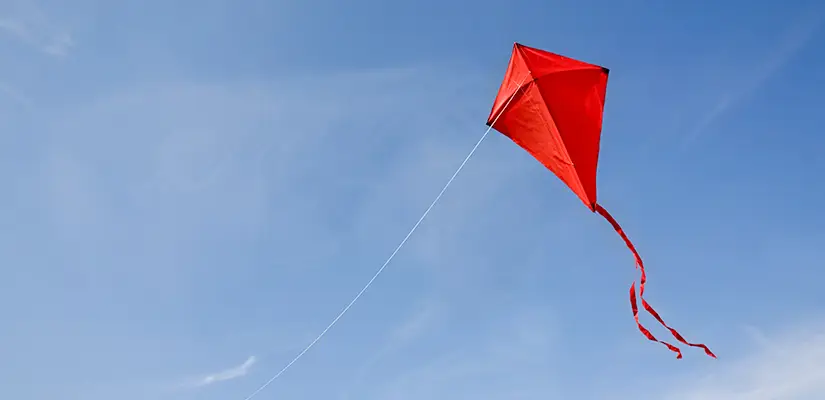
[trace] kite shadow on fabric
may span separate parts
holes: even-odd
[[[529,153],[565,183],[585,204],[591,211],[604,217],[621,237],[634,256],[637,267],[640,271],[639,294],[643,308],[672,333],[679,342],[689,346],[702,348],[708,356],[717,358],[706,345],[687,342],[679,332],[669,326],[644,298],[646,275],[641,257],[618,223],[596,200],[596,177],[606,89],[609,72],[606,68],[515,43],[507,70],[486,124],[506,136]],[[681,349],[657,338],[639,322],[635,282],[630,287],[630,299],[633,315],[638,328],[648,339],[662,344],[682,358]]]

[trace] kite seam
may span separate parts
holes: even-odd
[[[496,117],[467,155],[433,201],[383,264],[366,284],[358,293],[321,332],[316,338],[278,372],[244,399],[245,400],[250,400],[267,387],[282,375],[296,362],[316,344],[346,313],[369,288],[389,264],[395,256],[406,243],[437,203],[488,135],[497,121],[501,116],[520,90],[524,80],[523,79]]]

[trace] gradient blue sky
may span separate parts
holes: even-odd
[[[721,358],[715,361],[690,348],[682,362],[638,334],[630,313],[626,289],[637,276],[630,255],[606,222],[589,212],[551,173],[497,133],[484,143],[440,203],[376,284],[319,344],[257,399],[536,399],[799,400],[825,397],[825,180],[823,127],[825,123],[825,8],[820,1],[755,2],[746,0],[678,2],[584,0],[444,1],[321,0],[71,1],[0,0],[0,227],[0,399],[242,399],[281,368],[324,327],[374,273],[433,198],[480,135],[515,41],[611,67],[600,168],[600,199],[630,233],[649,265],[649,299],[688,339],[706,342]]]

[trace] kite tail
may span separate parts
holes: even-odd
[[[635,287],[635,280],[630,289],[630,300],[632,308],[633,316],[638,328],[649,340],[657,342],[662,344],[672,351],[677,354],[677,359],[681,359],[683,357],[680,349],[677,347],[667,342],[659,340],[647,329],[643,326],[639,320],[638,314],[638,310]]]
[[[641,258],[634,246],[616,220],[600,204],[595,204],[594,210],[608,221],[623,240],[634,256],[637,268],[641,270],[641,274],[639,288],[639,296],[641,300],[643,308],[657,320],[662,325],[669,330],[674,337],[680,342],[688,346],[702,348],[708,356],[716,358],[715,354],[706,346],[702,344],[688,343],[679,332],[667,325],[661,317],[644,298],[644,291],[646,280],[646,272]],[[636,302],[635,281],[630,288],[630,299],[634,318],[640,331],[650,340],[661,343],[673,351],[677,353],[677,359],[682,358],[681,351],[671,344],[658,340],[645,328],[640,323],[638,317],[638,307]]]

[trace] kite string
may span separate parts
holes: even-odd
[[[485,139],[503,112],[521,89],[522,85],[529,75],[524,77],[508,100],[470,151],[429,206],[387,259],[366,284],[357,294],[321,332],[316,338],[312,341],[276,374],[245,398],[245,400],[250,400],[267,387],[284,373],[307,352],[330,330],[368,289],[384,270],[428,215]]]

